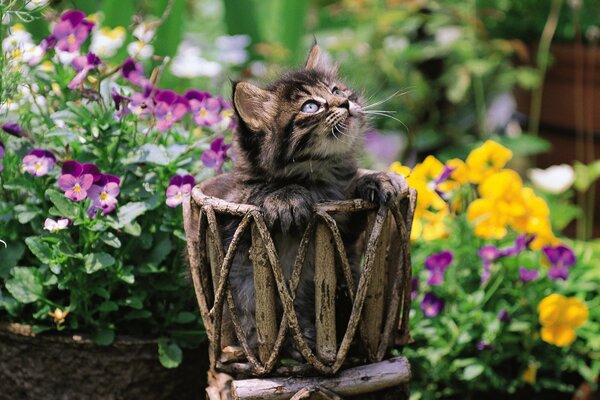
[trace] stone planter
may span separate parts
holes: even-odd
[[[55,400],[106,399],[114,400],[149,399],[202,399],[208,365],[205,346],[195,350],[184,352],[184,362],[176,369],[166,369],[158,362],[157,341],[119,338],[110,346],[99,346],[84,338],[64,335],[33,335],[28,326],[16,324],[1,324],[0,329],[0,400],[50,399]]]

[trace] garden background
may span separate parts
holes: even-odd
[[[473,0],[469,1],[322,0],[302,1],[255,0],[57,1],[3,0],[0,6],[2,51],[0,89],[0,322],[25,324],[36,335],[79,334],[105,347],[123,335],[156,340],[156,356],[164,368],[177,368],[185,357],[183,349],[197,349],[206,340],[185,269],[181,203],[194,184],[231,168],[231,138],[236,130],[229,101],[232,80],[250,80],[263,84],[302,63],[314,38],[340,66],[340,75],[381,110],[366,133],[363,166],[402,173],[420,193],[413,234],[413,343],[399,350],[413,363],[412,399],[475,398],[482,394],[564,399],[597,387],[600,364],[599,288],[600,224],[596,195],[600,166],[597,155],[600,1]]]

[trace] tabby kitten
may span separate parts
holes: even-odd
[[[356,93],[338,79],[336,67],[328,62],[327,57],[315,42],[302,69],[290,72],[264,89],[247,82],[236,82],[233,86],[233,103],[239,126],[234,142],[234,189],[225,197],[231,201],[255,205],[261,208],[272,235],[285,275],[289,279],[302,234],[310,218],[313,206],[319,202],[354,198],[358,197],[377,202],[391,202],[406,185],[401,178],[383,173],[360,175],[356,162],[363,145],[363,135],[367,122],[362,107],[362,101]],[[254,313],[255,308],[252,264],[247,256],[251,238],[247,237],[242,243],[233,263],[230,275],[230,283],[243,328],[251,346],[256,349],[257,343]],[[295,305],[303,335],[314,350],[315,331],[313,248],[309,249],[295,300]],[[346,242],[354,241],[361,228],[351,221],[339,220],[340,229]],[[235,228],[232,224],[224,236],[227,245]]]

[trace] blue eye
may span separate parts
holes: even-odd
[[[319,110],[319,106],[316,102],[312,101],[308,101],[304,103],[301,109],[302,112],[307,113],[314,113]]]
[[[332,94],[336,95],[334,96],[347,97],[347,96],[343,91],[336,87],[335,86],[332,90]]]

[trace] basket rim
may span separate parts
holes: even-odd
[[[207,205],[213,206],[218,211],[224,211],[239,215],[242,215],[251,212],[262,212],[259,206],[243,203],[237,203],[203,193],[206,187],[226,178],[234,175],[230,173],[226,173],[208,179],[201,182],[193,187],[191,195],[192,200],[198,205],[202,206]],[[313,207],[313,212],[342,212],[365,211],[378,209],[378,205],[369,201],[357,198],[344,200],[318,202]],[[399,198],[407,197],[408,193],[400,195]]]

